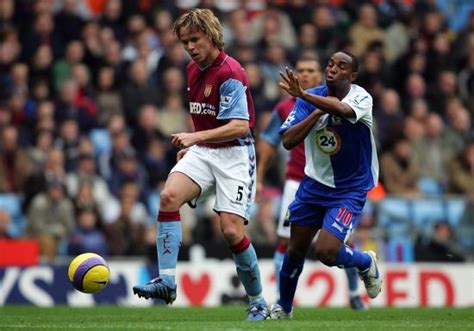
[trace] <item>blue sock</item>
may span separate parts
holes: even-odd
[[[348,284],[350,295],[350,297],[354,297],[359,295],[358,292],[358,286],[359,280],[358,269],[356,268],[344,268],[348,280]]]
[[[285,254],[285,252],[282,252],[279,245],[279,248],[275,251],[274,256],[274,260],[273,258],[275,270],[275,276],[277,293],[278,296],[279,288],[279,274],[282,267],[283,262]]]
[[[304,263],[304,259],[296,261],[291,260],[287,254],[285,254],[283,264],[279,274],[280,282],[280,298],[277,303],[289,314],[292,310],[293,301],[298,281],[299,276],[302,272]]]
[[[168,284],[175,286],[175,280],[176,268],[179,250],[181,244],[182,232],[182,227],[179,212],[160,212],[158,217],[157,234],[157,245],[158,261],[160,277]]]
[[[235,263],[238,276],[246,291],[250,302],[266,303],[262,295],[262,289],[260,271],[258,266],[256,253],[248,238],[244,237],[240,243],[232,247],[233,257]]]
[[[349,268],[356,267],[359,272],[367,270],[370,266],[371,262],[371,258],[368,254],[360,252],[351,248],[347,245],[342,245],[341,248],[337,254],[333,266],[336,266],[344,268]]]

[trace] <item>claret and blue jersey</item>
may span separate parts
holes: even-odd
[[[355,112],[356,118],[346,119],[328,114],[323,115],[309,133],[305,140],[305,152],[306,158],[305,175],[329,188],[344,189],[349,189],[353,188],[367,191],[376,185],[378,178],[378,162],[375,144],[372,133],[372,98],[366,90],[356,84],[352,84],[350,91],[341,102],[347,103]],[[302,121],[315,110],[315,106],[302,99],[298,99],[292,111],[279,130],[281,135],[290,127]],[[327,96],[327,86],[322,85],[308,90],[310,93],[322,96]]]
[[[226,124],[230,119],[241,119],[249,121],[250,131],[246,137],[227,142],[219,143],[211,143],[199,144],[210,148],[229,146],[248,145],[253,143],[252,131],[254,126],[255,118],[254,104],[249,90],[247,87],[247,78],[244,70],[240,64],[234,59],[221,51],[213,63],[204,68],[200,68],[194,61],[190,62],[187,68],[188,90],[188,96],[190,111],[196,132],[216,128]]]

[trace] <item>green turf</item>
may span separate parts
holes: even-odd
[[[28,306],[8,306],[0,308],[0,330],[75,330],[79,329],[92,330],[191,330],[195,331],[214,330],[347,330],[360,330],[368,331],[377,330],[474,330],[474,309],[380,309],[374,308],[366,312],[355,312],[349,309],[320,309],[296,308],[293,321],[281,321],[245,322],[245,307],[201,308],[170,308],[166,307],[144,308],[128,308],[113,306],[101,306],[93,308],[72,308],[68,307],[40,308]]]

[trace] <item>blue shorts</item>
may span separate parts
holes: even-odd
[[[308,177],[304,177],[299,187],[294,200],[289,206],[287,216],[287,220],[292,223],[302,226],[317,228],[323,228],[342,241],[346,241],[357,223],[365,203],[367,195],[367,191],[354,189],[338,189],[328,187]]]

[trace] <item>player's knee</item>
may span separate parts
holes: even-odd
[[[328,265],[333,265],[334,262],[336,258],[337,252],[336,250],[330,248],[324,247],[316,247],[316,249],[315,253],[317,257],[323,264]]]
[[[175,210],[179,209],[182,203],[179,198],[177,194],[171,190],[163,190],[160,194],[160,209],[171,210]]]
[[[305,258],[306,252],[300,250],[290,246],[288,249],[288,257],[292,260],[297,261],[301,260]]]
[[[222,226],[221,231],[224,238],[224,239],[229,246],[233,246],[239,243],[240,240],[242,240],[242,235],[238,229],[237,228],[237,227],[230,225]]]

